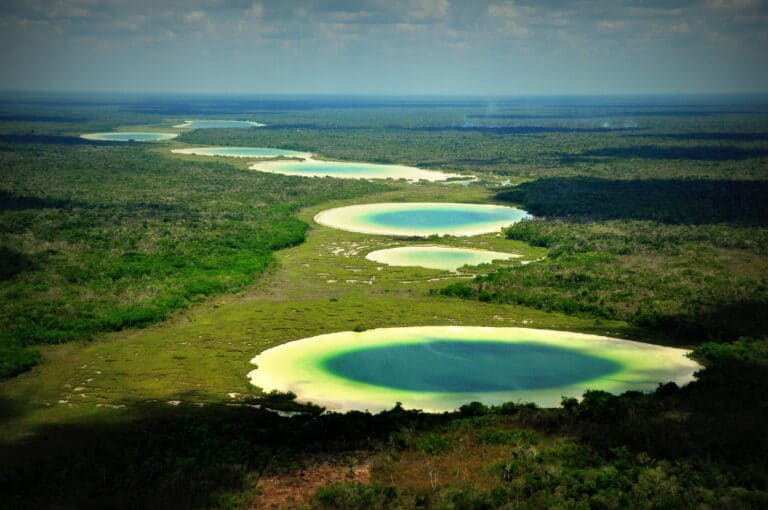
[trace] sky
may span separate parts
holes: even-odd
[[[589,94],[768,93],[768,0],[245,0],[1,0],[0,11],[0,90],[28,90],[250,94],[533,95]]]

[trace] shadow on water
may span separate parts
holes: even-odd
[[[757,181],[688,179],[611,180],[585,177],[541,179],[503,190],[496,194],[495,199],[519,204],[534,216],[565,217],[594,220],[624,219],[649,220],[672,224],[691,224],[732,223],[763,226],[768,225],[768,182]]]
[[[768,156],[768,149],[748,149],[732,146],[716,146],[674,147],[654,145],[608,148],[589,150],[573,155],[562,155],[561,160],[563,164],[582,162],[590,162],[594,163],[604,161],[600,158],[613,158],[630,159],[634,158],[645,159],[672,160],[718,161],[741,160]]]

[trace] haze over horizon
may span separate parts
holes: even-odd
[[[130,92],[155,93],[462,95],[768,93],[768,3],[764,0],[514,0],[293,0],[179,0],[150,2],[146,0],[8,0],[0,8],[0,90]]]

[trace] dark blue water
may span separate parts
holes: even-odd
[[[520,220],[527,214],[523,211],[512,208],[486,209],[488,210],[465,209],[458,208],[430,209],[408,209],[375,213],[366,216],[367,221],[375,225],[404,228],[446,228],[498,221],[508,221],[512,223]]]
[[[611,374],[621,369],[621,365],[613,361],[586,355],[570,349],[548,346],[532,342],[522,343],[467,341],[452,341],[435,339],[427,343],[379,347],[340,354],[325,361],[324,368],[336,375],[357,381],[402,390],[433,392],[484,392],[552,388],[590,380]]]

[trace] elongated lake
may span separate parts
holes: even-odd
[[[81,135],[81,138],[91,140],[106,141],[129,142],[152,142],[169,140],[179,136],[175,133],[141,132],[105,132],[101,133],[90,133]]]
[[[207,156],[219,156],[245,158],[276,158],[280,157],[293,158],[310,158],[311,154],[304,152],[276,148],[254,147],[191,147],[193,148],[172,149],[172,153]]]
[[[178,128],[204,129],[213,128],[241,128],[262,127],[266,125],[257,122],[238,120],[218,120],[212,119],[208,120],[202,119],[196,120],[187,120],[183,123],[173,127]]]
[[[304,161],[289,161],[257,162],[252,164],[249,168],[259,171],[289,175],[295,175],[311,177],[329,177],[363,179],[404,179],[408,181],[442,181],[458,175],[432,170],[427,170],[409,166],[358,162],[345,162],[308,159]]]

